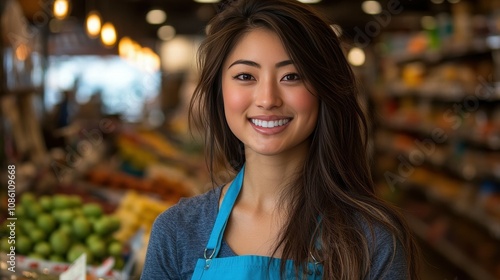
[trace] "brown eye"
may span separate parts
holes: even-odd
[[[240,74],[236,76],[233,78],[240,80],[246,81],[250,80],[254,80],[253,76],[249,74]]]
[[[288,74],[283,77],[282,80],[285,81],[291,81],[300,80],[300,76],[298,74],[294,73],[290,74]]]

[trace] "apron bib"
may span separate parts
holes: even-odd
[[[204,258],[198,258],[192,278],[194,280],[205,280],[209,279],[226,280],[267,280],[281,280],[280,267],[281,259],[262,256],[249,255],[219,258],[217,257],[220,249],[225,229],[231,212],[242,186],[244,170],[244,165],[230,186],[223,200],[212,231],[208,243],[204,252]],[[307,280],[321,279],[322,275],[322,265],[318,263],[308,263],[307,276]],[[285,279],[297,279],[292,260],[287,260],[285,266]]]

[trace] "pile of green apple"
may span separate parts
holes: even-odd
[[[59,194],[52,196],[45,195],[38,198],[32,193],[27,192],[22,195],[19,202],[16,206],[16,233],[15,244],[9,244],[7,238],[1,239],[1,249],[7,252],[11,245],[15,246],[16,254],[23,255],[33,258],[48,260],[56,262],[66,262],[70,263],[76,260],[82,253],[86,253],[88,264],[98,265],[105,259],[111,256],[115,257],[115,269],[121,269],[123,265],[123,244],[114,238],[112,234],[120,228],[120,219],[111,215],[105,215],[101,205],[92,202],[84,204],[79,196]],[[2,230],[7,227],[2,226]]]

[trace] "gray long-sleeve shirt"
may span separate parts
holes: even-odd
[[[204,194],[183,200],[158,216],[154,223],[150,238],[144,267],[141,276],[141,280],[191,279],[197,260],[202,257],[216,219],[222,187],[218,187]],[[377,226],[374,231],[376,236],[374,249],[372,253],[370,275],[365,279],[389,279],[393,280],[406,279],[406,266],[404,254],[401,245],[397,245],[395,255],[393,255],[393,239],[390,233]],[[223,239],[218,257],[226,257],[237,256]]]

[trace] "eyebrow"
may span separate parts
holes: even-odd
[[[253,61],[247,60],[235,60],[228,68],[228,69],[237,64],[242,64],[258,68],[261,68],[261,65]],[[293,62],[292,60],[285,60],[275,64],[275,67],[278,68],[283,67],[294,63]]]

